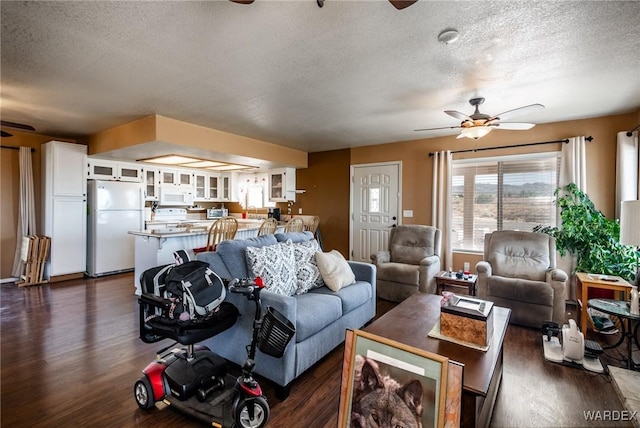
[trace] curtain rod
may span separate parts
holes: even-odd
[[[640,129],[640,124],[638,125],[634,128],[628,131],[627,131],[626,135],[627,137],[631,137],[633,132],[639,129]]]
[[[526,143],[525,144],[513,145],[500,146],[490,147],[471,149],[459,150],[450,152],[453,154],[456,153],[472,152],[490,150],[499,149],[520,147],[540,145],[550,144],[557,143],[568,143],[570,139],[565,139],[561,140],[558,140],[542,142]],[[585,140],[591,142],[593,139],[592,135],[584,138]],[[434,152],[430,152],[428,157],[432,157],[434,154]]]
[[[1,145],[0,147],[3,148],[9,149],[18,150],[21,148],[19,147],[13,146],[9,146]],[[35,149],[33,148],[31,148],[30,152],[35,152]]]

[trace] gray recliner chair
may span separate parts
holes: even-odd
[[[401,225],[391,229],[389,239],[389,250],[377,252],[371,255],[372,262],[377,268],[376,282],[378,296],[387,300],[399,302],[414,294],[421,292],[434,294],[436,290],[435,276],[440,270],[441,238],[441,231],[435,227],[422,225]]]
[[[485,235],[484,248],[484,260],[476,264],[477,277],[478,298],[491,301],[497,305],[510,308],[512,312],[510,322],[539,329],[545,321],[554,321],[561,325],[565,322],[565,309],[567,294],[567,274],[562,270],[556,268],[556,246],[554,237],[540,233],[513,231],[497,231]]]

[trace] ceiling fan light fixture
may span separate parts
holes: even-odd
[[[473,126],[475,127],[462,128],[461,132],[457,138],[462,138],[464,137],[472,139],[477,139],[481,138],[485,136],[491,132],[492,128],[483,126]]]

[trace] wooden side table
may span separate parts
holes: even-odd
[[[467,279],[457,279],[454,271],[451,275],[446,271],[441,271],[435,276],[436,284],[436,291],[439,295],[444,290],[446,285],[450,286],[461,287],[467,288],[469,295],[476,296],[476,291],[477,275],[473,274],[467,275]]]
[[[581,313],[580,322],[580,326],[583,333],[585,333],[587,328],[587,308],[588,292],[589,288],[605,289],[620,293],[621,300],[629,301],[630,297],[631,285],[621,277],[608,275],[591,274],[580,272],[576,272],[577,279],[576,284],[577,288],[576,292],[577,300]]]

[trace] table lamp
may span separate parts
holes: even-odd
[[[620,244],[629,245],[640,247],[640,200],[631,200],[621,202],[620,229]],[[638,261],[637,259],[635,280],[635,284],[638,285],[639,280],[638,275]]]

